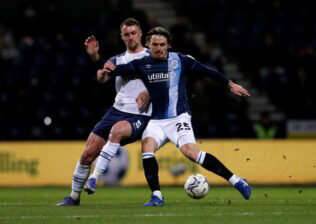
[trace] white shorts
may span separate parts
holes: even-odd
[[[143,134],[142,139],[149,137],[154,138],[159,148],[169,140],[173,143],[179,148],[185,144],[192,143],[196,143],[194,134],[191,123],[191,117],[188,113],[184,113],[174,118],[157,120],[154,119],[150,120]]]

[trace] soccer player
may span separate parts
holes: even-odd
[[[127,144],[139,139],[150,118],[151,112],[151,107],[149,106],[149,95],[143,83],[140,79],[135,79],[128,81],[117,75],[115,82],[117,93],[114,104],[105,114],[99,122],[95,125],[86,142],[85,148],[74,170],[72,181],[72,190],[69,196],[65,197],[61,202],[57,203],[58,206],[75,206],[80,204],[80,196],[90,172],[90,165],[100,153],[100,158],[97,162],[95,171],[92,176],[97,177],[106,169],[109,162],[114,156],[121,145]],[[141,42],[142,33],[140,25],[136,19],[128,18],[122,22],[120,27],[121,37],[126,47],[126,51],[108,60],[116,65],[124,64],[136,59],[149,55],[148,49],[144,48]],[[85,43],[87,52],[94,61],[101,60],[98,51],[98,43],[94,37],[89,37]],[[105,67],[97,71],[97,79],[101,82],[107,81],[107,73],[111,71]],[[96,182],[96,178],[91,178],[86,184],[86,192],[91,193],[95,192]]]
[[[150,55],[123,65],[117,65],[111,64],[107,67],[113,71],[109,76],[115,76],[119,74],[123,77],[127,78],[136,77],[142,79],[150,94],[152,105],[152,117],[145,130],[142,137],[142,144],[143,158],[146,158],[146,167],[144,166],[145,175],[152,192],[151,200],[143,205],[148,206],[160,206],[164,204],[164,199],[160,190],[158,174],[158,165],[153,152],[157,150],[168,140],[175,144],[187,158],[199,164],[206,169],[222,177],[228,181],[241,193],[244,198],[248,200],[251,195],[251,188],[245,180],[234,174],[221,162],[214,156],[199,149],[196,142],[191,123],[191,119],[186,90],[186,76],[192,73],[196,75],[201,74],[207,75],[228,87],[233,94],[240,96],[250,96],[247,90],[225,77],[214,68],[206,66],[193,58],[176,52],[169,52],[170,42],[171,37],[168,31],[162,27],[157,27],[150,30],[147,35],[147,42],[149,45]]]

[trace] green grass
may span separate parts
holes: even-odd
[[[299,224],[316,222],[316,189],[309,187],[291,187],[287,188],[283,187],[273,188],[263,187],[254,189],[252,199],[248,201],[243,200],[237,191],[229,187],[220,187],[212,188],[207,197],[200,200],[194,200],[186,196],[182,188],[162,188],[166,201],[165,207],[145,208],[141,205],[149,198],[149,191],[145,188],[99,188],[96,194],[92,196],[82,195],[81,207],[56,207],[55,203],[69,193],[68,188],[0,188],[0,224],[15,223],[29,223],[33,224],[42,223],[48,224],[53,223],[64,224],[75,223],[79,224],[84,223],[94,224],[103,223],[135,223],[139,224],[146,223],[160,223],[164,224],[168,223],[175,224],[196,223],[200,224],[207,223],[218,223],[222,224],[227,223],[243,223],[247,224],[272,223],[281,224],[288,223]]]

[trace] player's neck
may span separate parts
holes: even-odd
[[[144,50],[144,47],[142,46],[140,46],[134,49],[127,49],[128,54],[129,53],[133,53],[132,54],[134,53],[138,53]]]

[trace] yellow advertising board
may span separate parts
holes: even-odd
[[[7,186],[27,186],[50,185],[65,185],[70,183],[74,167],[79,157],[84,144],[83,142],[12,142],[8,143],[0,143],[0,185]]]
[[[221,160],[225,164],[235,173],[246,178],[251,184],[312,184],[316,183],[316,140],[280,140],[276,141],[232,140],[217,141],[213,140],[203,140],[199,142],[199,147],[203,150],[211,153]],[[0,143],[0,186],[32,186],[55,185],[70,185],[73,171],[77,160],[78,160],[84,147],[84,142],[78,141],[72,142],[4,142]],[[185,158],[176,147],[171,144],[167,144],[156,153],[159,165],[159,172],[160,180],[162,185],[182,185],[189,174],[195,173],[200,173],[205,174],[211,184],[225,184],[226,181],[208,172],[204,169]],[[126,186],[133,185],[146,185],[142,167],[140,148],[140,143],[138,142],[124,147],[128,149],[129,161],[129,168],[127,173],[121,183]]]
[[[312,184],[316,183],[316,140],[280,140],[276,141],[236,140],[229,140],[219,141],[203,140],[199,142],[200,149],[209,152],[214,155],[219,159],[230,169],[235,173],[245,178],[250,182],[254,184],[270,185],[271,184]],[[171,185],[176,185],[183,184],[188,176],[192,173],[201,173],[206,176],[211,184],[226,184],[225,180],[207,171],[199,165],[193,163],[184,157],[176,147],[171,144],[167,144],[156,153],[159,164],[159,175],[162,184]],[[132,163],[127,176],[123,181],[124,184],[143,184],[144,180],[140,161]],[[136,144],[128,146],[132,161],[140,160],[139,145]],[[172,175],[172,170],[183,164],[186,168],[184,174],[176,177]]]

